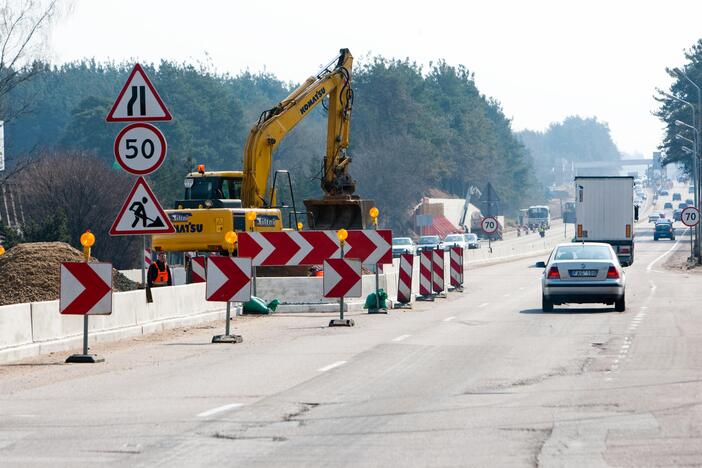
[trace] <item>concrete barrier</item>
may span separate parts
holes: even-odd
[[[0,349],[12,347],[32,343],[32,331],[31,308],[30,304],[19,304],[0,306]]]

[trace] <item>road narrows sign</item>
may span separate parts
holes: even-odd
[[[152,121],[172,121],[172,117],[149,79],[140,64],[136,64],[133,69],[114,103],[112,108],[106,118],[107,122],[129,122]]]
[[[492,234],[497,232],[499,224],[496,218],[492,217],[485,217],[481,222],[481,229],[487,234]]]
[[[60,291],[59,308],[61,314],[84,315],[109,315],[112,311],[112,264],[106,263],[63,262],[60,267]]]
[[[114,236],[121,235],[146,234],[163,234],[174,233],[175,230],[171,222],[143,177],[139,177],[136,182],[115,220],[110,230],[110,235]]]
[[[700,223],[700,213],[698,209],[694,206],[690,206],[682,210],[681,215],[681,220],[685,225],[689,227],[693,227]]]
[[[231,302],[245,302],[251,300],[251,287],[252,263],[250,258],[236,257],[211,256],[206,260],[207,267],[206,274],[207,278],[206,287],[206,301]]]
[[[114,141],[114,154],[117,161],[124,170],[135,175],[145,175],[156,171],[162,164],[166,156],[167,146],[165,138],[158,128],[148,123],[135,123],[124,127]]]
[[[352,297],[361,297],[362,293],[362,276],[361,261],[353,259],[340,258],[338,259],[328,259],[324,261],[323,268],[323,296],[329,298]]]

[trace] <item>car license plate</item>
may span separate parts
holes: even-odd
[[[593,277],[597,276],[597,270],[569,270],[569,273],[571,277]]]

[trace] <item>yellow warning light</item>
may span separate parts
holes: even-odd
[[[91,233],[89,229],[82,234],[80,238],[80,242],[83,247],[91,247],[94,245],[95,241],[95,236]]]
[[[348,231],[345,229],[342,228],[337,231],[337,238],[342,242],[343,242],[347,239],[348,235]]]
[[[236,244],[238,235],[233,231],[229,231],[225,233],[224,238],[226,243],[230,245]]]
[[[0,246],[0,255],[3,255],[5,252],[5,250],[3,246]]]
[[[298,222],[297,225],[297,229],[299,230],[303,230],[303,224],[302,222]]]
[[[257,216],[256,212],[252,211],[248,211],[246,215],[246,219],[249,221],[253,221],[255,220]]]
[[[369,211],[370,217],[374,219],[375,220],[379,215],[379,211],[376,207],[372,207]]]
[[[197,169],[198,173],[203,174],[205,173],[205,165],[203,164],[201,164],[197,166]]]

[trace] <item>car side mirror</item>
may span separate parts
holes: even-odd
[[[546,266],[545,262],[541,261],[539,261],[535,263],[535,267],[540,268],[546,268]]]

